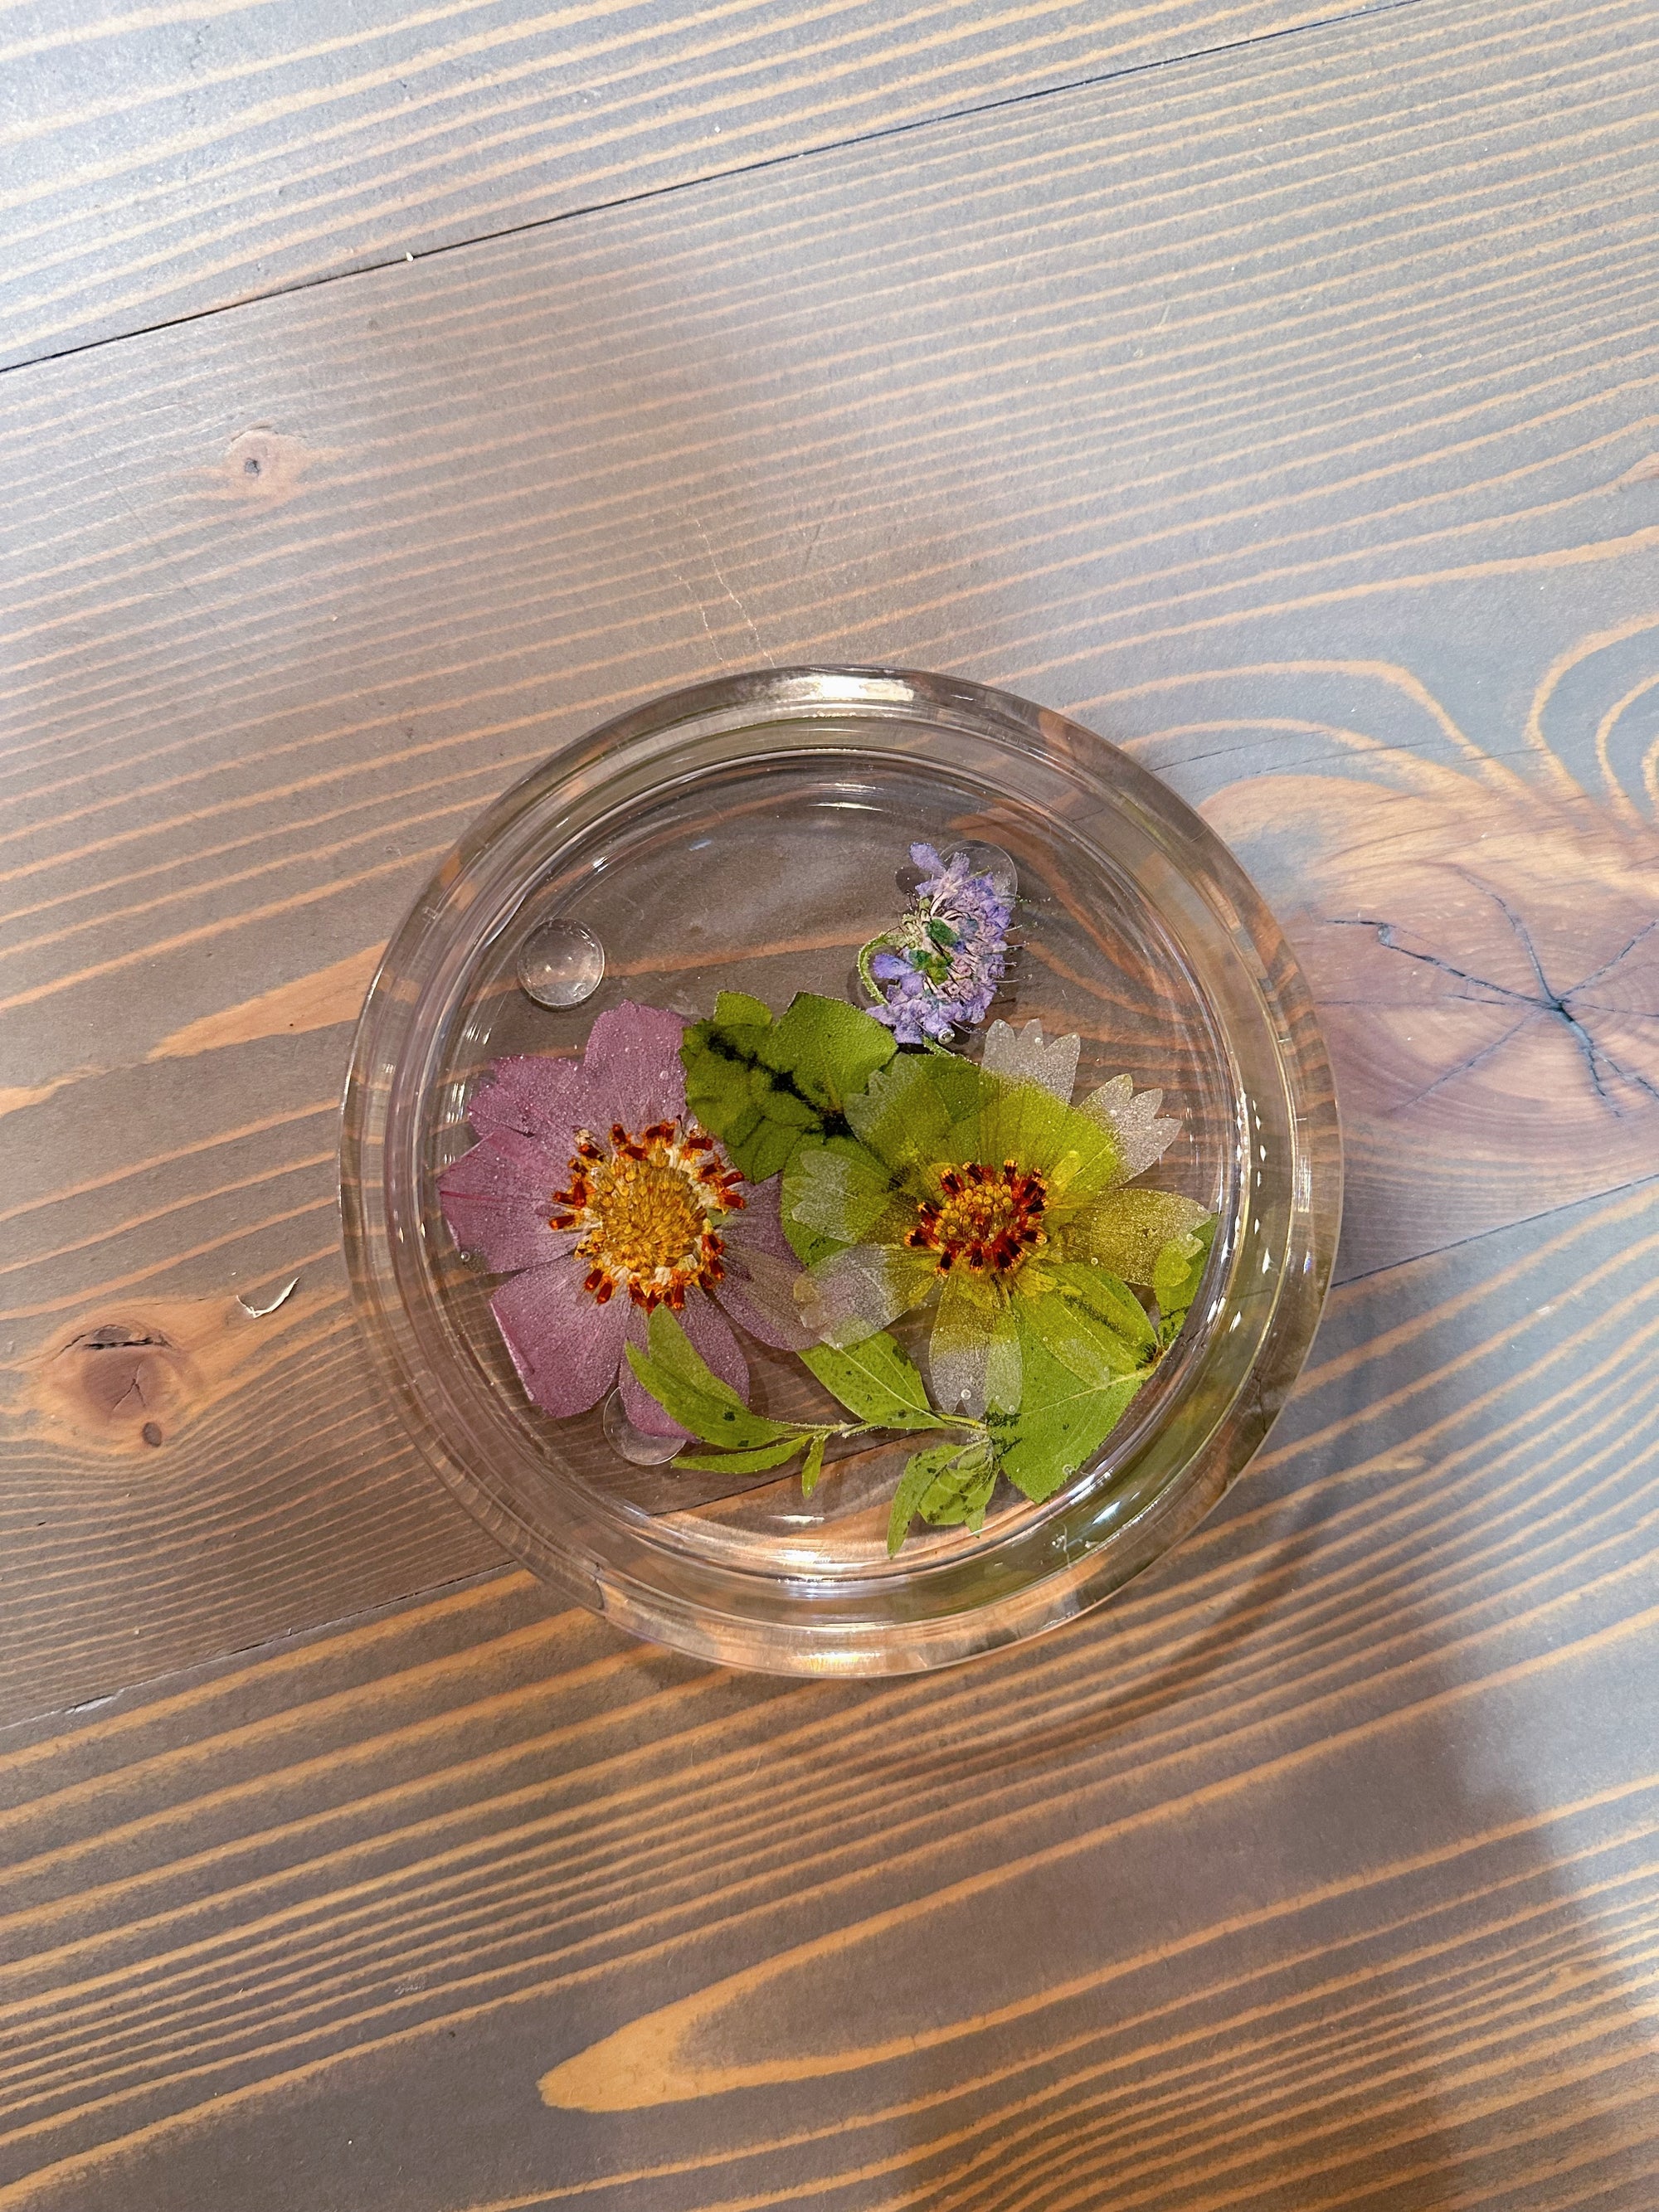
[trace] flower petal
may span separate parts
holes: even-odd
[[[497,1060],[468,1103],[467,1119],[481,1137],[495,1130],[512,1130],[550,1143],[568,1157],[570,1139],[577,1124],[574,1104],[581,1083],[581,1064],[574,1060],[543,1055],[524,1055]]]
[[[762,1342],[777,1349],[800,1352],[817,1341],[817,1334],[805,1324],[793,1292],[802,1271],[793,1253],[786,1261],[764,1250],[728,1244],[726,1273],[713,1295],[729,1316]]]
[[[864,1090],[846,1101],[845,1111],[856,1137],[881,1162],[896,1173],[924,1171],[936,1162],[964,1156],[947,1150],[951,1128],[963,1117],[975,1113],[986,1085],[974,1065],[954,1055],[899,1055],[871,1077]]]
[[[679,1120],[685,1113],[685,1076],[679,1054],[685,1024],[680,1015],[628,1001],[599,1015],[592,1025],[583,1062],[580,1102],[586,1126],[600,1134],[616,1122],[635,1133],[659,1120]]]
[[[1102,1182],[1109,1180],[1116,1163],[1115,1146],[1109,1133],[1073,1114],[1050,1090],[1024,1079],[1016,1082],[994,1077],[984,1080],[975,1127],[968,1141],[973,1148],[967,1156],[993,1164],[1013,1158],[1023,1168],[1034,1168],[1047,1173],[1069,1154],[1075,1154],[1079,1164],[1100,1164]]]
[[[720,1232],[728,1246],[736,1245],[767,1252],[781,1260],[788,1261],[793,1256],[781,1222],[782,1175],[775,1175],[759,1182],[744,1182],[741,1194],[745,1204],[720,1223]]]
[[[998,1403],[1008,1407],[1008,1386],[1012,1383],[1012,1409],[1018,1406],[1019,1358],[1017,1330],[1008,1321],[1003,1295],[981,1278],[954,1273],[945,1279],[928,1348],[929,1391],[937,1407],[948,1413],[961,1408],[975,1418],[981,1418],[987,1410],[994,1346],[996,1350]]]
[[[1070,1103],[1080,1051],[1080,1037],[1073,1032],[1045,1042],[1040,1021],[1032,1020],[1017,1033],[1006,1021],[997,1020],[988,1030],[981,1063],[986,1072],[1015,1083],[1032,1083],[1050,1092],[1064,1104]]]
[[[749,1383],[747,1364],[727,1322],[702,1293],[692,1289],[678,1319],[689,1340],[714,1373],[747,1400]],[[634,1427],[648,1435],[664,1437],[689,1435],[641,1385],[624,1357],[617,1376],[625,1413]],[[625,1339],[643,1349],[647,1342],[648,1320],[644,1310],[629,1303]]]
[[[890,1209],[907,1228],[915,1219],[915,1201],[896,1200],[892,1172],[854,1139],[836,1137],[823,1144],[802,1149],[788,1173],[787,1199],[792,1219],[803,1229],[817,1231],[842,1243],[884,1240],[871,1234]]]
[[[818,1261],[798,1280],[795,1295],[805,1324],[823,1340],[843,1348],[862,1341],[903,1312],[924,1302],[934,1285],[937,1270],[930,1255],[896,1247],[869,1244],[851,1247]]]
[[[566,1417],[585,1412],[606,1395],[615,1379],[628,1313],[627,1303],[612,1299],[602,1306],[583,1289],[580,1263],[568,1259],[521,1273],[495,1292],[491,1309],[515,1366],[532,1401],[553,1416]]]
[[[1110,1079],[1079,1102],[1078,1111],[1111,1130],[1120,1155],[1121,1179],[1130,1180],[1157,1163],[1180,1130],[1179,1118],[1158,1117],[1163,1093],[1157,1089],[1133,1093],[1131,1079],[1126,1074]]]
[[[1057,1237],[1056,1258],[1088,1261],[1130,1282],[1150,1286],[1158,1254],[1168,1239],[1188,1233],[1209,1217],[1208,1209],[1189,1199],[1165,1191],[1119,1188],[1108,1192],[1067,1220]]]
[[[513,1127],[498,1127],[443,1172],[439,1180],[441,1206],[449,1231],[462,1251],[479,1257],[491,1272],[504,1273],[550,1262],[569,1252],[578,1232],[552,1231],[547,1224],[550,1194],[562,1184],[566,1162],[559,1153]]]
[[[720,1231],[726,1246],[726,1278],[714,1295],[727,1314],[761,1341],[778,1349],[801,1352],[817,1340],[815,1334],[805,1326],[794,1299],[794,1284],[803,1271],[783,1230],[780,1215],[781,1176],[744,1188],[745,1206],[723,1220]]]

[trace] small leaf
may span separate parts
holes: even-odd
[[[799,1432],[779,1442],[750,1449],[725,1451],[700,1455],[680,1454],[672,1463],[675,1468],[721,1473],[755,1473],[781,1466],[799,1451],[805,1432]],[[821,1451],[822,1438],[817,1439]]]
[[[822,1431],[814,1436],[808,1447],[800,1474],[801,1493],[804,1498],[811,1497],[822,1471],[827,1437]]]
[[[998,1464],[989,1438],[980,1437],[963,1443],[945,1443],[918,1452],[910,1458],[896,1492],[888,1526],[889,1556],[895,1555],[906,1539],[911,1522],[918,1515],[933,1526],[966,1525],[976,1532],[981,1528],[998,1477]]]
[[[921,1430],[939,1426],[939,1418],[930,1405],[921,1373],[890,1334],[880,1331],[847,1350],[823,1345],[808,1348],[800,1356],[819,1382],[860,1420],[887,1427]]]
[[[749,1411],[739,1395],[709,1370],[665,1306],[653,1310],[648,1325],[648,1352],[630,1344],[624,1346],[629,1364],[640,1383],[675,1421],[704,1441],[742,1449],[772,1444],[790,1437],[799,1443],[799,1426],[770,1421]]]
[[[958,1455],[953,1463],[941,1469],[923,1493],[917,1509],[921,1517],[933,1526],[966,1525],[976,1532],[981,1526],[1000,1471],[989,1441],[977,1441]]]
[[[958,1455],[962,1448],[955,1443],[945,1443],[923,1449],[911,1456],[901,1477],[893,1499],[887,1534],[887,1547],[890,1557],[898,1553],[919,1508],[922,1497],[943,1469]]]
[[[732,1386],[714,1374],[667,1305],[659,1305],[651,1310],[647,1319],[647,1355],[653,1364],[689,1384],[703,1390],[735,1407],[746,1410],[744,1400]]]
[[[1152,1288],[1160,1310],[1159,1342],[1166,1346],[1179,1331],[1201,1285],[1218,1225],[1213,1217],[1188,1232],[1168,1240],[1159,1252],[1153,1267]]]

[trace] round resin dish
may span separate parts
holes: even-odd
[[[1316,1324],[1336,1243],[1341,1172],[1331,1074],[1304,980],[1274,921],[1236,863],[1188,806],[1102,738],[1050,711],[962,680],[888,669],[756,671],[662,697],[557,753],[483,814],[445,860],[392,941],[369,992],[356,1041],[344,1109],[341,1196],[356,1309],[381,1382],[434,1468],[492,1534],[550,1583],[634,1633],[728,1663],[791,1673],[898,1674],[949,1663],[1054,1624],[1109,1595],[1194,1527],[1245,1467],[1297,1376]],[[1000,1483],[982,1530],[923,1527],[890,1559],[884,1534],[904,1443],[833,1458],[809,1501],[792,1473],[723,1480],[629,1455],[616,1405],[556,1421],[529,1402],[492,1320],[489,1278],[456,1250],[438,1205],[438,1176],[474,1143],[466,1104],[492,1060],[509,1054],[579,1054],[598,1014],[628,1000],[702,1017],[721,988],[753,994],[780,1012],[798,989],[856,999],[855,956],[902,904],[911,842],[1006,855],[1018,876],[1019,951],[994,1014],[1083,1038],[1077,1093],[1121,1073],[1162,1092],[1182,1131],[1146,1182],[1192,1196],[1219,1217],[1207,1274],[1182,1334],[1093,1460],[1042,1506]],[[835,1418],[799,1361],[747,1342],[755,1407],[784,1419]]]

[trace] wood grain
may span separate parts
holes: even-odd
[[[836,1686],[735,1677],[632,1645],[511,1575],[249,1656],[0,1744],[7,1893],[0,1967],[0,2205],[68,2212],[217,2204],[470,2212],[578,2203],[646,2212],[809,2203],[867,2207],[1439,2208],[1646,2212],[1659,2163],[1658,1776],[1654,1771],[1659,1186],[1649,1183],[1386,1272],[1336,1293],[1312,1367],[1268,1453],[1212,1522],[1113,1606],[1036,1643],[917,1683]]]
[[[6,1113],[4,1697],[24,1712],[475,1570],[489,1554],[410,1463],[356,1376],[334,1247],[332,1115],[358,977],[439,852],[508,777],[624,702],[755,659],[896,660],[962,671],[1068,708],[1133,745],[1231,836],[1289,922],[1328,1002],[1354,1158],[1344,1272],[1360,1274],[1651,1174],[1659,1156],[1652,893],[1659,485],[1654,481],[1653,19],[1633,0],[1560,10],[1421,0],[1401,12],[1041,101],[253,307],[10,376],[0,440],[9,523],[0,1034]],[[179,1341],[161,1447],[107,1407],[106,1329]],[[301,1286],[243,1358],[234,1295],[258,1303],[297,1274]],[[57,1360],[104,1391],[68,1419]]]
[[[1147,0],[1103,10],[1064,0],[984,9],[957,0],[830,0],[830,4],[592,0],[537,9],[492,0],[441,0],[415,9],[385,0],[232,0],[118,10],[86,0],[50,0],[0,20],[0,68],[8,94],[0,140],[0,362],[33,359],[307,283],[878,132],[1401,1],[1357,0],[1346,9],[1301,0]]]

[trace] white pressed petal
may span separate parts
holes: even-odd
[[[1208,1218],[1207,1209],[1196,1200],[1165,1190],[1116,1187],[1065,1224],[1056,1237],[1056,1258],[1083,1261],[1105,1268],[1128,1283],[1150,1285],[1158,1250],[1172,1237],[1189,1234]]]
[[[1133,1179],[1159,1160],[1179,1131],[1180,1119],[1158,1116],[1163,1094],[1158,1089],[1134,1093],[1130,1078],[1126,1074],[1109,1079],[1079,1102],[1078,1111],[1110,1129],[1121,1155],[1121,1180]]]
[[[804,1323],[823,1340],[842,1349],[864,1340],[927,1297],[935,1279],[935,1267],[929,1256],[888,1246],[854,1245],[820,1261],[797,1280],[794,1294]]]
[[[844,1239],[866,1233],[891,1200],[890,1174],[873,1157],[852,1158],[825,1145],[805,1151],[791,1173],[790,1208],[795,1223]]]
[[[951,1413],[960,1408],[973,1419],[983,1418],[987,1407],[988,1382],[994,1335],[1001,1301],[983,1285],[959,1274],[945,1279],[928,1348],[928,1373],[933,1401],[942,1411]]]
[[[1070,1103],[1080,1051],[1080,1037],[1073,1032],[1045,1043],[1041,1022],[1034,1019],[1017,1033],[1006,1021],[999,1020],[989,1025],[981,1065],[986,1073],[1015,1083],[1026,1081],[1047,1090],[1066,1104]]]

